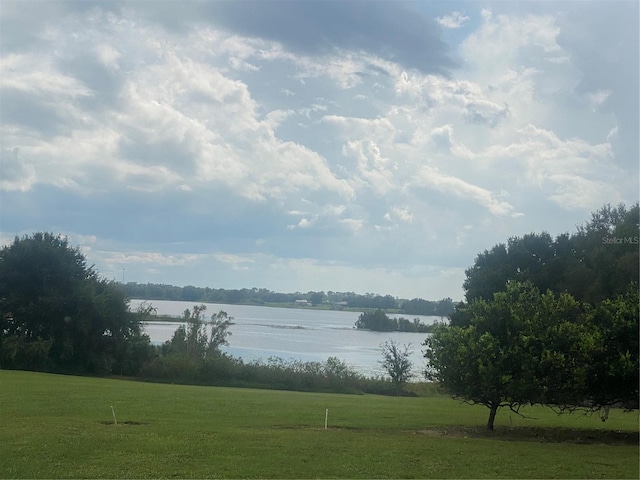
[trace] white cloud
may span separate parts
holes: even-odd
[[[348,157],[352,157],[356,159],[356,170],[357,174],[351,182],[357,187],[366,187],[371,189],[378,195],[384,195],[397,188],[397,186],[394,176],[395,165],[390,159],[383,156],[380,151],[379,147],[371,140],[348,141],[343,150],[343,154]]]
[[[34,54],[7,54],[0,59],[3,66],[3,71],[0,77],[0,88],[5,89],[12,89],[44,98],[47,101],[58,101],[94,95],[89,88],[73,77],[62,73],[54,66],[49,58]]]
[[[557,186],[554,194],[550,195],[550,199],[564,208],[583,210],[585,206],[593,211],[597,210],[603,205],[607,203],[616,204],[622,201],[621,196],[615,188],[608,184],[600,181],[587,179],[577,175],[565,174],[554,174],[550,176],[550,181],[554,182]]]
[[[134,266],[140,264],[150,264],[164,266],[176,266],[189,264],[193,264],[203,259],[204,255],[192,254],[168,254],[160,252],[155,252],[144,251],[140,252],[95,252],[103,258],[107,265],[112,267],[122,265],[129,265]]]
[[[163,10],[150,17],[146,8],[106,7],[98,3],[89,10],[70,6],[67,15],[43,19],[36,29],[29,18],[22,31],[37,33],[28,41],[5,35],[0,82],[2,97],[1,109],[3,238],[34,229],[74,231],[96,238],[85,247],[108,268],[127,268],[127,277],[142,281],[207,283],[215,269],[217,280],[239,288],[251,283],[277,289],[340,289],[388,293],[389,286],[433,299],[444,283],[459,291],[465,270],[477,252],[522,231],[569,229],[601,204],[637,199],[637,168],[623,159],[637,157],[637,128],[629,127],[636,105],[622,105],[620,99],[634,96],[611,79],[619,78],[620,58],[633,65],[629,47],[609,56],[591,48],[589,62],[608,65],[606,75],[597,78],[577,60],[585,38],[595,45],[616,35],[616,28],[587,29],[578,8],[564,14],[552,3],[539,4],[537,15],[525,4],[507,8],[500,3],[478,15],[477,7],[462,14],[462,4],[452,4],[453,13],[436,18],[443,28],[460,28],[442,35],[461,62],[443,75],[422,72],[401,55],[376,56],[377,49],[336,41],[327,49],[295,48],[251,32],[189,17],[190,5],[181,10],[180,23]],[[137,233],[117,239],[123,224]],[[544,225],[538,210],[554,210]],[[419,7],[432,19],[428,2]],[[30,214],[28,205],[38,205],[38,215]],[[68,205],[63,215],[51,207]]]
[[[393,213],[395,218],[399,219],[401,221],[406,223],[411,224],[413,220],[413,215],[407,206],[396,206],[391,209]],[[386,218],[388,214],[386,214],[385,217]]]
[[[450,29],[456,29],[461,27],[465,23],[469,20],[469,17],[458,11],[455,11],[447,15],[435,18],[436,22],[445,28]]]
[[[472,201],[479,204],[488,209],[491,214],[499,216],[504,215],[513,214],[514,207],[508,203],[497,200],[491,192],[485,189],[469,183],[461,179],[441,173],[435,167],[423,166],[417,173],[415,187],[421,187],[432,188],[438,191],[449,194]]]
[[[96,46],[95,51],[96,55],[101,62],[107,67],[111,69],[118,70],[120,67],[117,61],[121,58],[121,53],[115,48],[111,45],[103,43]]]
[[[232,254],[214,254],[213,257],[216,260],[230,266],[234,270],[239,271],[249,270],[250,268],[249,264],[253,264],[256,260],[250,257],[251,256]]]
[[[365,223],[364,219],[348,218],[343,218],[338,220],[340,224],[344,225],[349,232],[355,233],[359,232],[364,227]]]
[[[495,145],[482,152],[481,156],[496,165],[515,164],[520,166],[509,170],[515,172],[515,179],[521,187],[537,188],[547,192],[548,198],[565,208],[577,208],[578,204],[585,208],[595,209],[598,203],[602,204],[607,196],[619,198],[615,190],[608,187],[609,183],[599,180],[605,178],[615,178],[621,174],[616,167],[611,164],[612,153],[610,144],[591,144],[583,140],[574,138],[563,140],[552,132],[532,125],[518,130],[518,141],[508,145]],[[587,200],[587,191],[592,199]]]
[[[590,103],[593,108],[598,107],[604,104],[610,96],[612,92],[611,90],[598,90],[600,91],[593,92],[588,94],[588,98]]]
[[[500,14],[495,16],[488,10],[482,10],[483,24],[461,43],[460,51],[467,64],[473,69],[473,73],[479,84],[488,86],[500,78],[506,79],[505,75],[515,75],[515,78],[527,71],[527,81],[531,82],[534,78],[541,83],[545,82],[558,91],[573,80],[573,72],[567,70],[568,52],[557,42],[561,31],[553,15],[535,15],[531,14],[520,16]],[[545,72],[552,65],[562,69],[560,74],[549,77],[551,72]]]

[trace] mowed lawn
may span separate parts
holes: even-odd
[[[341,395],[144,383],[121,380],[66,376],[13,371],[0,371],[0,475],[4,478],[434,478],[639,478],[638,414],[612,410],[608,422],[602,422],[597,415],[588,417],[578,414],[558,416],[547,408],[530,408],[524,413],[532,418],[523,419],[505,410],[499,411],[494,433],[483,432],[488,413],[484,407],[466,405],[444,396],[402,398],[367,395]],[[111,407],[115,410],[118,427],[114,423]],[[326,408],[329,428],[324,428]]]

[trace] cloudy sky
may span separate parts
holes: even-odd
[[[513,236],[532,232],[570,233],[603,204],[638,201],[638,2],[330,1],[107,1],[1,1],[0,6],[0,243],[9,244],[15,236],[44,230],[68,236],[103,276],[118,280],[227,288],[264,288],[284,292],[319,290],[369,292],[409,298],[462,298],[464,273],[478,253]]]

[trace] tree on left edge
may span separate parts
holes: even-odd
[[[94,268],[89,266],[79,248],[71,246],[65,237],[39,232],[30,236],[16,237],[12,243],[0,249],[0,368],[7,368],[57,372],[102,374],[111,372],[128,375],[135,374],[153,351],[148,337],[142,333],[138,314],[130,311],[124,292],[114,283],[101,278]]]

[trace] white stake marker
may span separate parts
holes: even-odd
[[[328,409],[327,407],[325,414],[325,431],[328,427]]]
[[[115,411],[113,406],[111,406],[112,413],[115,425],[118,426],[116,418]]]

